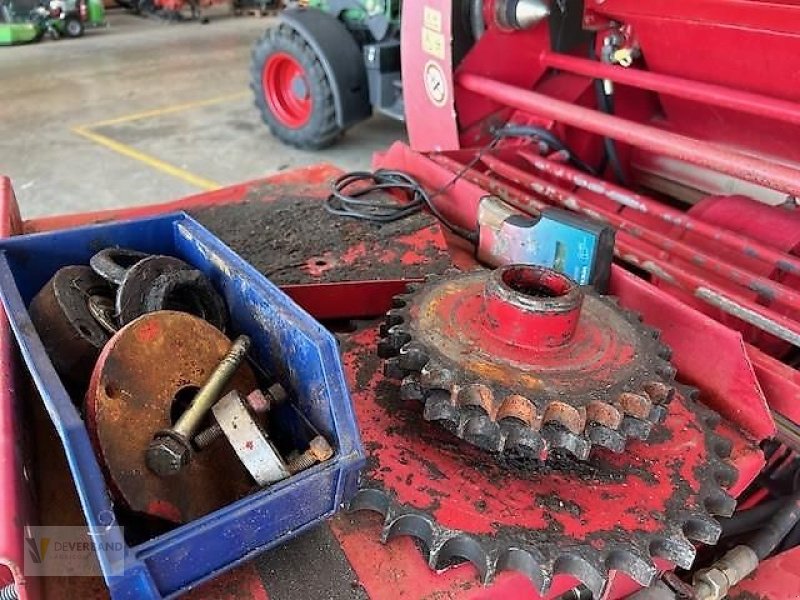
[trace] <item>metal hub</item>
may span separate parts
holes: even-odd
[[[424,418],[441,424],[455,435],[484,449],[544,459],[551,449],[563,449],[583,461],[595,444],[621,453],[628,438],[647,439],[654,423],[661,421],[674,394],[674,369],[667,361],[669,350],[658,341],[658,332],[643,325],[634,314],[620,309],[612,300],[580,287],[570,279],[552,270],[514,264],[492,271],[479,271],[430,280],[421,289],[411,286],[410,293],[396,298],[395,308],[388,312],[378,353],[387,360],[386,374],[402,380],[401,397],[424,401]]]

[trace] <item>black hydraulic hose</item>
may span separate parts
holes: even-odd
[[[768,500],[750,509],[739,511],[729,518],[723,518],[719,519],[722,529],[721,537],[729,537],[756,530],[777,510],[786,503],[785,497],[772,500]]]
[[[598,175],[597,171],[578,156],[560,139],[551,131],[545,128],[532,125],[508,124],[494,130],[494,134],[499,138],[511,137],[530,138],[537,139],[547,146],[550,150],[566,153],[569,161],[576,167],[594,176]]]
[[[624,171],[621,164],[615,140],[608,137],[603,137],[603,144],[605,152],[605,160],[610,164],[616,180],[620,185],[625,185],[626,179]],[[599,109],[603,112],[610,115],[614,115],[615,110],[612,96],[606,93],[603,80],[594,78],[593,83],[596,97]],[[592,37],[589,44],[589,56],[591,60],[597,60],[596,50],[595,52],[596,32]]]
[[[766,558],[784,539],[800,521],[800,492],[796,492],[784,501],[784,505],[778,510],[746,544],[755,553],[759,560]]]
[[[790,532],[785,538],[781,545],[781,551],[785,551],[800,545],[800,523],[798,523]]]

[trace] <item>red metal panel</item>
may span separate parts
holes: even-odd
[[[455,104],[453,81],[453,70],[451,18],[451,2],[447,0],[427,0],[423,2],[407,2],[403,7],[401,43],[403,90],[405,114],[414,116],[406,120],[408,135],[414,147],[427,150],[458,148],[458,129],[453,116]]]
[[[672,362],[678,369],[680,377],[703,390],[703,400],[727,418],[741,425],[758,440],[773,436],[775,429],[767,404],[740,334],[687,307],[679,301],[667,295],[651,293],[652,285],[619,268],[613,268],[611,282],[611,293],[619,294],[623,289],[627,305],[642,314],[647,322],[661,330],[663,339],[673,350]]]
[[[0,560],[0,586],[10,582],[6,579],[9,573],[17,586],[20,600],[32,599],[40,596],[39,582],[34,579],[25,580],[22,570],[24,562],[24,526],[35,524],[34,510],[26,467],[23,461],[24,451],[22,440],[20,408],[17,403],[23,399],[14,393],[16,387],[16,345],[4,312],[0,309],[0,468]],[[21,219],[10,181],[7,177],[0,177],[0,236],[6,237],[19,232]]]

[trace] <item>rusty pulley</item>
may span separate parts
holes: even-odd
[[[246,471],[229,445],[217,444],[199,453],[178,473],[170,477],[158,477],[146,466],[146,452],[155,434],[171,427],[229,350],[231,342],[223,333],[202,319],[186,313],[171,311],[159,311],[142,316],[122,328],[107,344],[97,362],[86,397],[86,421],[97,454],[105,470],[111,488],[122,502],[131,510],[177,522],[186,522],[206,514],[243,496],[253,487]],[[224,389],[223,394],[234,390],[247,395],[257,387],[255,375],[247,364],[242,364]]]

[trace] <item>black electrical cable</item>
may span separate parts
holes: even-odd
[[[605,152],[605,160],[610,164],[616,180],[620,185],[625,185],[626,181],[625,175],[617,149],[615,139],[603,136],[603,144]],[[614,108],[613,97],[605,92],[603,79],[594,79],[593,82],[598,105],[601,111],[612,116],[615,112]],[[592,37],[589,44],[589,58],[592,60],[597,60],[595,48],[597,34],[595,33]]]
[[[521,137],[532,138],[543,143],[552,150],[559,152],[564,152],[571,163],[578,168],[594,176],[598,174],[596,170],[584,161],[561,140],[549,130],[545,128],[532,125],[512,124],[508,124],[493,131],[496,135],[503,138],[508,137]]]
[[[478,243],[478,232],[461,227],[447,219],[435,205],[433,199],[444,193],[458,181],[470,169],[475,166],[485,153],[495,147],[501,137],[495,135],[491,141],[479,150],[473,158],[445,184],[429,195],[421,184],[406,172],[384,169],[379,169],[373,172],[359,171],[344,174],[332,183],[331,192],[324,205],[326,210],[333,214],[378,223],[387,223],[402,219],[418,212],[425,207],[451,231],[474,244]],[[370,199],[360,199],[377,191],[400,191],[406,195],[406,201]],[[348,189],[355,184],[363,184],[355,189]]]

